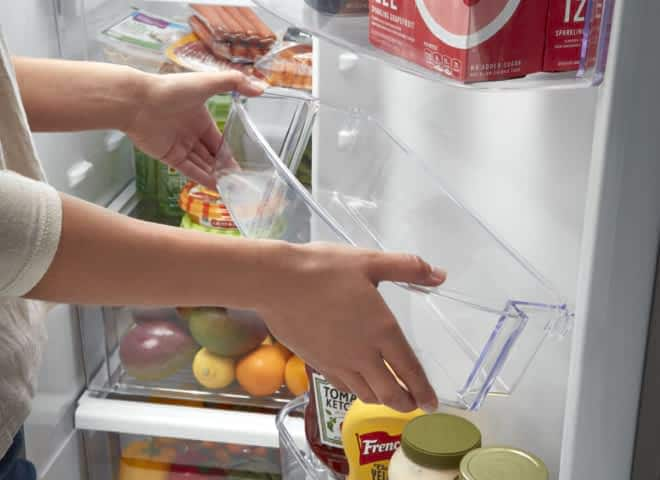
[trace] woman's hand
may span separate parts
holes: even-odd
[[[289,263],[289,274],[280,279],[276,288],[270,288],[258,308],[275,336],[326,377],[337,388],[355,392],[364,402],[385,404],[400,411],[409,411],[418,406],[430,412],[437,407],[437,399],[417,359],[405,338],[397,322],[376,288],[381,281],[404,282],[428,286],[436,286],[444,282],[446,275],[415,256],[368,251],[327,244],[309,244],[298,248],[298,253],[293,258],[281,260]],[[384,362],[385,360],[407,387],[407,391],[401,387]]]
[[[206,108],[205,102],[212,96],[218,93],[236,91],[244,95],[253,96],[261,94],[263,90],[261,86],[252,82],[243,74],[236,70],[224,73],[192,73],[149,76],[145,90],[145,96],[129,125],[125,128],[127,134],[142,151],[176,169],[186,176],[210,188],[215,189],[215,179],[213,174],[216,155],[222,143],[222,137],[214,120]]]

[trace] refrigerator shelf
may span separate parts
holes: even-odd
[[[369,18],[367,14],[347,15],[324,13],[311,7],[312,0],[254,0],[255,4],[291,25],[299,28],[319,38],[330,42],[357,55],[381,61],[403,72],[452,87],[482,90],[507,90],[583,88],[600,84],[605,66],[605,55],[609,38],[609,28],[614,0],[605,0],[603,7],[602,26],[603,35],[598,35],[598,24],[601,19],[594,6],[600,0],[590,0],[585,9],[582,62],[579,72],[555,73],[539,73],[516,79],[490,82],[464,83],[452,79],[442,74],[376,48],[369,42]],[[345,3],[334,1],[327,4],[338,5]]]
[[[88,391],[79,400],[75,415],[75,424],[77,429],[84,430],[167,437],[191,440],[234,443],[271,448],[279,448],[279,439],[274,414],[173,405],[167,405],[116,399],[105,398]],[[299,442],[304,441],[304,426],[301,418],[292,418],[288,424],[292,438]]]
[[[442,179],[432,174],[427,164],[372,117],[358,109],[348,110],[325,104],[307,94],[273,90],[262,96],[249,99],[236,96],[225,130],[225,141],[217,161],[218,188],[242,235],[252,238],[268,238],[303,244],[315,239],[376,250],[413,253],[448,271],[448,281],[436,289],[384,283],[378,286],[421,362],[442,404],[469,410],[479,409],[488,395],[508,395],[513,392],[546,339],[553,337],[562,338],[571,327],[572,314],[554,287],[481,220],[448,191]],[[277,100],[305,104],[307,113],[292,120],[289,130],[297,133],[300,145],[305,145],[314,131],[313,144],[322,150],[342,176],[315,174],[311,192],[301,185],[287,166],[297,161],[284,163],[264,138],[251,117],[260,107]],[[402,182],[416,182],[416,195],[407,197],[396,186]]]

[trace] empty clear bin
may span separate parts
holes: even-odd
[[[532,267],[448,192],[442,179],[431,173],[425,162],[365,112],[334,107],[302,93],[293,94],[275,91],[250,99],[236,96],[225,128],[225,142],[217,163],[218,187],[239,229],[247,237],[279,239],[298,243],[321,239],[378,250],[414,253],[448,271],[448,280],[439,288],[432,289],[406,285],[383,284],[379,287],[419,358],[442,403],[459,408],[477,410],[488,394],[511,394],[543,342],[551,333],[561,338],[570,328],[571,314],[554,288]],[[331,168],[313,170],[312,192],[305,189],[294,177],[297,154],[283,162],[251,120],[257,111],[275,101],[299,103],[306,114],[297,116],[288,129],[301,147],[293,150],[301,152],[313,133],[314,148],[324,152],[324,158],[333,158]],[[415,185],[416,196],[406,196],[398,186],[404,182]]]

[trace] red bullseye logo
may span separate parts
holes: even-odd
[[[455,48],[468,49],[483,43],[497,33],[511,18],[522,0],[415,0],[419,12],[428,29],[439,39],[444,43]]]

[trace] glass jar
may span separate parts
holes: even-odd
[[[401,439],[401,446],[394,454],[390,462],[388,473],[389,480],[456,480],[459,474],[459,468],[462,458],[471,451],[481,446],[481,434],[478,428],[469,421],[463,418],[446,414],[434,414],[418,417],[407,424],[403,431]]]
[[[337,475],[346,476],[349,472],[349,465],[343,447],[341,431],[345,415],[353,402],[357,398],[355,394],[339,390],[333,386],[319,373],[307,366],[307,374],[310,387],[309,394],[309,401],[305,410],[305,434],[311,449],[318,459]]]
[[[479,448],[467,454],[462,460],[460,466],[460,480],[548,480],[549,474],[546,466],[539,458],[527,452],[516,449],[504,447]]]

